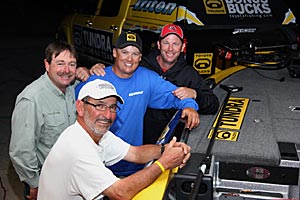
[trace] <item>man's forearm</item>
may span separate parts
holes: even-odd
[[[153,163],[153,164],[146,168],[137,172],[132,175],[125,178],[119,180],[111,187],[103,192],[105,195],[112,199],[120,199],[124,200],[131,199],[140,191],[151,184],[152,183],[162,174],[162,170],[161,169],[157,164]]]
[[[155,159],[158,159],[161,155],[161,145],[152,144],[148,144],[146,145],[130,147],[133,148],[129,151],[131,151],[130,155],[135,155],[127,159],[131,162],[143,164]]]

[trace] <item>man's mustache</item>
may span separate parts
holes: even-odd
[[[107,123],[112,123],[112,120],[111,119],[103,118],[98,118],[97,117],[96,122],[101,122],[106,123],[109,122]]]

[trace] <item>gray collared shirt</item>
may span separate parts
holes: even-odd
[[[76,113],[74,89],[74,85],[70,85],[66,90],[65,94],[56,87],[45,73],[38,79],[27,86],[17,97],[11,121],[11,129],[12,131],[9,151],[10,157],[16,171],[19,176],[20,180],[26,182],[32,188],[38,187],[39,176],[42,165],[51,148],[63,130],[76,121]]]

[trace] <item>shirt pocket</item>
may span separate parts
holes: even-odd
[[[68,124],[63,114],[59,112],[52,114],[54,113],[44,115],[44,127],[41,134],[41,140],[46,146],[50,147],[54,144],[61,133],[67,128]]]

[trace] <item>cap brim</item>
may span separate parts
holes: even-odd
[[[141,54],[142,52],[142,51],[141,47],[136,44],[137,43],[131,42],[127,42],[122,44],[118,46],[117,47],[117,48],[122,49],[128,46],[134,46],[138,48]]]
[[[177,36],[182,42],[183,40],[184,39],[179,36],[181,35],[178,35],[178,34],[174,32],[171,32],[164,35],[165,36],[160,36],[160,40],[161,40],[168,36],[169,35],[173,34]]]

